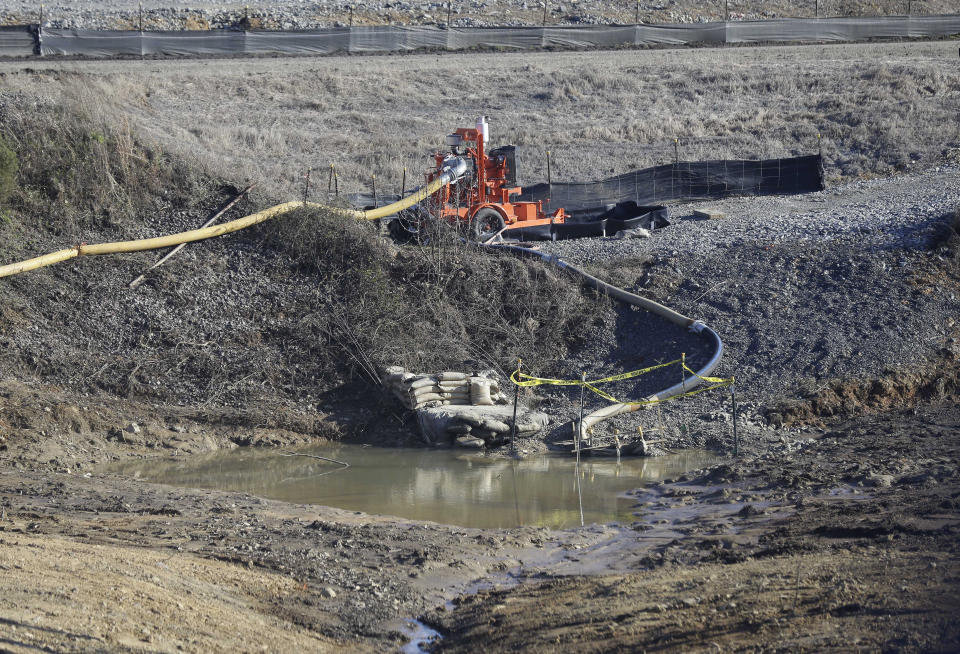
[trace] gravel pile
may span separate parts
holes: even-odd
[[[193,0],[188,3],[143,2],[143,28],[149,30],[215,29],[247,27],[269,29],[303,29],[353,24],[447,25],[448,3],[443,1],[413,2],[405,0],[385,1],[316,0],[312,1],[280,0],[252,3]],[[139,4],[132,0],[110,2],[86,1],[44,5],[44,27],[98,29],[137,29],[140,23]],[[544,22],[543,5],[536,0],[457,0],[451,3],[450,23],[457,26],[509,26],[540,25]],[[546,21],[548,25],[635,23],[638,8],[632,1],[602,2],[596,0],[549,0]],[[691,23],[723,19],[725,10],[723,3],[688,0],[665,0],[657,2],[642,2],[639,6],[640,21],[650,23]],[[762,3],[728,2],[730,20],[750,20],[781,17],[813,16],[814,4],[799,7],[784,0]],[[40,2],[6,2],[0,10],[0,24],[37,23]],[[874,4],[844,0],[844,6],[831,7],[831,0],[823,0],[819,3],[821,15],[840,15],[877,14]],[[913,9],[929,14],[950,13],[956,10],[951,0],[928,0]]]
[[[956,348],[960,316],[960,289],[941,272],[956,253],[939,243],[946,231],[945,223],[960,205],[960,169],[953,165],[893,178],[860,181],[804,196],[743,198],[670,207],[674,225],[654,232],[653,238],[633,240],[595,239],[550,243],[545,248],[570,262],[597,270],[631,290],[655,298],[693,318],[702,319],[719,332],[727,347],[720,372],[737,375],[739,387],[749,399],[765,403],[811,379],[879,375],[891,368],[920,366],[942,347]],[[716,220],[694,220],[694,208],[718,208],[726,217]],[[633,336],[644,335],[645,325],[634,328]],[[617,352],[611,352],[607,361],[617,361]],[[617,329],[631,332],[625,324]]]

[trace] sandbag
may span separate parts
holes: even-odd
[[[471,378],[471,385],[470,387],[472,404],[479,406],[492,406],[494,403],[490,395],[490,381],[482,378]]]

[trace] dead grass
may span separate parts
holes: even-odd
[[[234,179],[260,179],[281,198],[299,190],[303,170],[338,165],[342,191],[368,189],[373,174],[382,188],[396,190],[404,165],[410,181],[419,179],[431,150],[442,146],[443,135],[457,126],[470,125],[478,113],[489,115],[494,141],[518,144],[520,181],[530,183],[545,179],[545,151],[552,151],[555,180],[592,179],[673,160],[673,140],[678,138],[680,159],[777,157],[814,153],[822,145],[831,178],[880,175],[937,162],[960,143],[960,79],[952,43],[929,43],[682,50],[635,52],[489,54],[397,57],[161,62],[58,63],[51,68],[26,71],[6,64],[7,83],[26,92],[67,98],[109,121],[124,120],[167,150],[198,159],[210,169]]]

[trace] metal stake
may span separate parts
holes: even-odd
[[[636,0],[636,13],[635,24],[639,25],[640,23],[640,0]]]
[[[685,383],[686,380],[685,375],[685,371],[686,366],[685,363],[685,353],[681,353],[681,367],[682,383],[681,387],[683,392],[686,392]]]
[[[579,416],[576,440],[576,448],[579,456],[579,453],[583,431],[583,422],[582,424],[584,407],[585,377],[585,371],[581,376],[581,384],[580,403]]]
[[[725,0],[725,20],[729,22],[729,0]]]
[[[547,12],[548,0],[543,0],[543,18],[542,23],[544,27],[546,25],[547,17]]]
[[[737,408],[735,388],[735,377],[732,377],[731,389],[732,409],[733,436],[734,452],[734,457],[739,456],[739,441],[737,427]]]
[[[517,423],[516,425],[518,408],[519,390],[519,385],[515,385],[515,392],[513,410],[513,418],[511,434],[511,447],[513,455],[516,455],[517,449],[516,441],[517,429]],[[518,357],[518,372],[520,369],[523,361]]]
[[[38,24],[42,29],[43,21],[43,5],[41,2],[39,10]]]
[[[580,405],[579,418],[576,437],[576,463],[575,468],[578,499],[580,515],[581,526],[584,526],[584,521],[582,503],[582,494],[580,480],[580,454],[581,452],[580,445],[583,427],[583,421],[585,381],[585,371],[581,376],[581,384]]]
[[[334,187],[335,197],[338,198],[339,196],[338,174],[335,169],[334,172]]]
[[[679,164],[678,145],[678,138],[675,138],[675,143],[674,141],[675,149],[675,165]]]
[[[328,193],[327,191],[328,196],[332,192],[333,188],[334,164],[331,163],[329,167],[328,180]]]
[[[402,173],[401,194],[400,192],[401,197],[405,194],[406,178],[406,174],[407,170],[406,167],[403,167]]]
[[[548,187],[552,187],[551,164],[551,155],[550,151],[546,151],[546,161],[547,169]]]
[[[377,196],[376,183],[376,179],[375,175],[372,175],[372,183],[373,199],[374,207],[378,206]]]
[[[139,32],[143,33],[143,6],[141,1],[139,4],[139,11],[138,9],[139,17]]]
[[[451,24],[452,1],[453,0],[448,0],[447,23],[447,27],[449,28]]]
[[[310,180],[311,172],[311,168],[308,167],[305,177],[305,182],[303,198],[303,204],[305,205],[307,201],[309,193]]]
[[[354,9],[352,5],[350,6],[349,17],[349,25],[352,29],[353,23],[353,17]]]

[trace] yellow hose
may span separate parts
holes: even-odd
[[[310,202],[286,202],[238,219],[209,227],[154,238],[88,245],[84,244],[15,263],[0,266],[0,278],[47,266],[79,256],[97,255],[158,249],[211,238],[231,233],[266,221],[288,213],[298,208],[325,209],[358,219],[371,220],[389,216],[425,200],[449,180],[444,177],[440,177],[427,185],[417,190],[410,195],[392,204],[366,211],[339,208]]]

